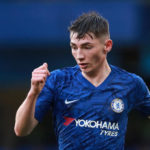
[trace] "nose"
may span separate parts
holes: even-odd
[[[85,58],[83,51],[80,49],[78,49],[77,52],[76,58],[79,60],[81,60]]]

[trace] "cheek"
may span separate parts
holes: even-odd
[[[93,57],[91,58],[94,64],[95,62],[95,64],[98,63],[99,63],[103,61],[105,57],[103,56],[105,55],[98,54],[97,55],[93,55]]]
[[[93,58],[94,62],[98,62],[102,59],[97,55],[95,55]]]
[[[76,59],[76,53],[72,51],[71,52],[73,57]]]
[[[93,55],[90,55],[92,60],[95,61],[93,60],[98,61],[100,58],[100,54],[97,53]]]

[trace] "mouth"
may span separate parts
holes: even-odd
[[[77,64],[79,65],[81,69],[86,69],[88,65],[87,63],[81,63]]]

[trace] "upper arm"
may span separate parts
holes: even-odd
[[[52,105],[52,104],[54,97],[54,80],[51,76],[50,78],[48,78],[45,84],[45,85],[42,90],[36,102],[35,109],[34,118],[36,119],[35,123],[36,121],[41,122],[46,113],[49,111]]]
[[[137,81],[135,82],[137,82],[136,87],[136,101],[135,108],[142,112],[143,113],[147,116],[150,116],[150,94],[149,90],[147,86],[143,80],[142,78],[138,77]]]

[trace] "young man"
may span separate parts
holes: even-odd
[[[52,106],[53,112],[54,124],[60,150],[78,150],[82,149],[87,150],[123,150],[128,118],[128,113],[133,109],[138,109],[146,115],[150,115],[150,94],[148,89],[143,80],[139,76],[127,72],[114,66],[108,64],[107,59],[107,55],[112,48],[112,41],[110,38],[108,21],[95,12],[90,12],[82,15],[76,20],[72,24],[69,29],[70,31],[70,43],[73,56],[77,62],[77,66],[73,67],[56,70],[50,73],[48,70],[47,62],[32,72],[31,88],[25,100],[18,110],[16,115],[15,132],[17,136],[21,136],[28,135],[39,122],[41,122],[43,117]]]

